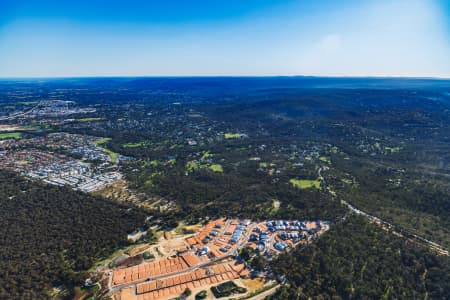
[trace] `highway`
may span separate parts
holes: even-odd
[[[355,207],[342,199],[342,203],[346,205],[351,211],[357,214],[361,215],[378,224],[385,227],[390,230],[395,234],[402,237],[419,242],[426,245],[431,249],[442,255],[449,256],[449,251],[444,247],[434,242],[417,235],[397,226],[361,210]]]
[[[367,218],[373,222],[389,230],[393,233],[397,235],[405,238],[422,244],[442,255],[449,256],[449,252],[446,248],[439,244],[417,235],[409,231],[379,218],[361,210],[355,207],[346,201],[342,200],[342,203],[346,205],[350,210],[352,212],[363,216]],[[325,184],[325,178],[321,175],[322,168],[319,168],[318,172],[318,176],[321,181]],[[336,193],[330,189],[328,189],[330,193],[335,197]]]

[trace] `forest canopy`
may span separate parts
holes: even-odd
[[[445,256],[437,256],[423,248],[407,243],[402,238],[396,237],[383,230],[359,216],[350,216],[346,221],[333,227],[316,242],[305,248],[296,249],[291,253],[282,255],[271,263],[272,268],[276,273],[285,275],[288,283],[280,288],[270,299],[379,299],[446,299],[450,293],[450,259]]]
[[[87,276],[86,270],[92,266],[96,259],[108,256],[116,248],[127,244],[127,234],[143,224],[146,215],[141,211],[101,198],[94,197],[62,187],[50,186],[33,182],[8,172],[0,171],[0,299],[48,299],[48,289],[64,284],[80,284]]]

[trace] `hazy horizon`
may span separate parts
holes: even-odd
[[[135,78],[150,79],[166,78],[168,79],[199,78],[197,79],[206,78],[243,78],[241,79],[250,78],[306,78],[329,79],[394,79],[417,80],[442,80],[446,81],[450,80],[450,74],[448,77],[430,76],[394,76],[396,75],[388,76],[362,76],[342,75],[338,76],[332,75],[304,75],[300,74],[288,75],[217,75],[104,75],[101,74],[97,75],[84,75],[62,76],[0,76],[0,80],[39,80],[78,79],[131,79]]]

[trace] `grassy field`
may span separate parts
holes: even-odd
[[[223,171],[223,169],[221,165],[219,164],[213,164],[209,166],[209,169],[213,171],[214,172],[222,173]]]
[[[199,169],[199,164],[194,161],[189,161],[188,163],[187,161],[186,168],[187,172],[191,172],[195,170]]]
[[[0,140],[13,139],[20,139],[22,137],[22,133],[18,132],[9,132],[5,133],[0,133]]]
[[[200,160],[203,161],[208,158],[213,157],[213,154],[210,153],[210,151],[204,151],[202,157],[201,156]]]
[[[150,163],[151,166],[158,166],[160,164],[158,160],[152,160]]]
[[[106,148],[102,147],[104,152],[109,156],[112,163],[116,163],[118,160],[118,153],[112,151]],[[105,144],[111,140],[111,138],[102,138],[98,140],[93,143],[97,146],[101,146]]]
[[[103,148],[104,152],[109,155],[110,158],[112,163],[117,163],[118,159],[118,153],[117,153],[105,148]]]
[[[76,120],[79,122],[88,122],[101,121],[105,120],[105,118],[101,118],[99,117],[95,118],[91,117],[93,118],[81,118]]]
[[[319,160],[326,163],[330,164],[331,162],[330,158],[328,157],[323,156],[319,157]]]
[[[100,146],[110,141],[112,139],[110,138],[102,138],[98,140],[93,143],[97,146]]]
[[[127,143],[122,145],[123,148],[134,148],[143,147],[147,145],[147,143],[145,142],[139,142],[137,143]]]
[[[227,139],[240,138],[241,136],[241,134],[237,133],[225,133],[224,135],[225,139]]]
[[[384,147],[385,151],[392,153],[396,153],[400,151],[402,149],[399,147]]]
[[[304,180],[296,179],[292,179],[289,181],[294,187],[302,189],[313,188],[320,189],[320,181],[318,180]]]

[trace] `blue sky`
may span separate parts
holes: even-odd
[[[348,0],[282,1],[278,0],[176,1],[106,0],[48,1],[0,0],[0,77],[116,76],[192,76],[215,75],[300,75],[339,76],[395,76],[450,77],[450,2],[443,0]]]

